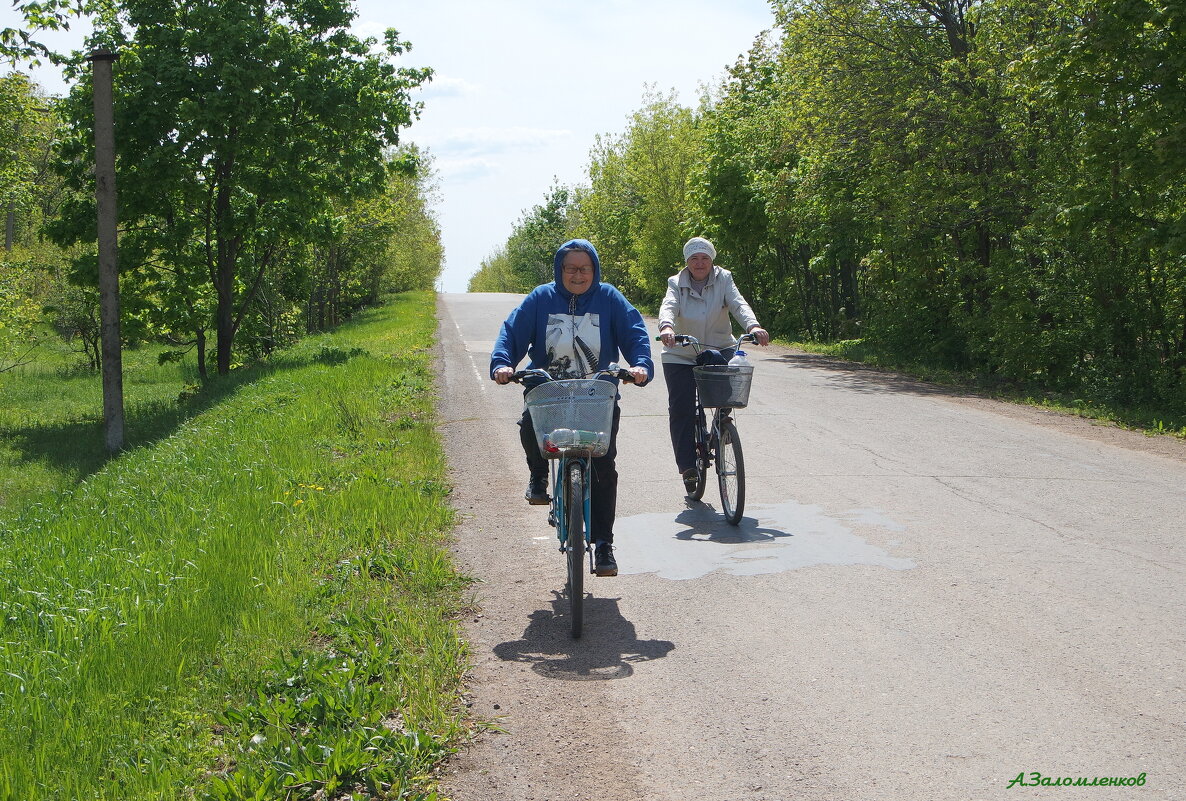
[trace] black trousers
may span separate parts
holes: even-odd
[[[662,366],[668,393],[668,407],[670,436],[678,470],[682,473],[696,465],[694,437],[696,408],[696,391],[692,364],[670,363],[664,362]]]
[[[620,420],[620,409],[615,402],[610,443],[606,455],[591,459],[592,469],[590,511],[590,538],[593,542],[604,541],[612,544],[614,538],[613,528],[616,515],[616,501],[618,478],[616,467],[616,443]],[[533,475],[549,475],[548,461],[540,453],[529,411],[525,408],[519,423],[521,441],[529,469]],[[559,488],[553,487],[551,492],[556,492]]]

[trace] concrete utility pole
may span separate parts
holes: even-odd
[[[113,114],[113,63],[119,56],[107,50],[96,50],[89,58],[93,65],[93,72],[96,163],[95,167],[98,228],[98,248],[103,394],[107,450],[114,453],[122,449],[124,442],[124,413],[122,389],[122,361],[118,275],[114,129]]]

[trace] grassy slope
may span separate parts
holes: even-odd
[[[260,368],[240,372],[179,405],[174,400],[187,381],[184,368],[130,369],[129,427],[133,448],[106,464],[97,452],[103,436],[95,417],[79,419],[87,390],[57,389],[52,374],[26,378],[27,407],[7,399],[0,423],[0,544],[0,641],[0,798],[299,798],[351,789],[396,797],[431,797],[430,771],[459,733],[454,697],[466,657],[453,620],[464,584],[453,572],[443,545],[451,525],[440,445],[434,431],[429,345],[435,328],[431,293],[402,296],[330,335],[311,339]]]

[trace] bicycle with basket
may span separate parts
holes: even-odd
[[[694,490],[687,495],[694,501],[703,497],[710,468],[714,466],[725,520],[732,525],[738,525],[742,517],[745,500],[745,470],[742,446],[733,417],[733,410],[747,407],[753,372],[753,365],[719,364],[699,364],[693,368],[696,391],[696,405],[695,422],[696,482]],[[739,351],[742,343],[758,341],[752,334],[743,334],[730,346],[712,346],[701,343],[693,336],[676,334],[675,344],[694,348],[698,355],[708,351],[726,353]],[[711,410],[711,424],[707,421],[706,410]]]
[[[589,524],[590,513],[592,459],[607,454],[610,445],[617,385],[597,376],[612,376],[627,382],[633,381],[630,373],[615,363],[589,377],[574,379],[556,379],[544,370],[537,368],[515,372],[510,379],[520,384],[529,379],[542,379],[542,383],[526,392],[525,402],[530,412],[538,447],[550,464],[552,495],[548,522],[555,527],[560,549],[566,556],[567,575],[565,594],[569,601],[571,635],[580,638],[583,624],[584,578],[587,562],[589,574],[594,572]]]

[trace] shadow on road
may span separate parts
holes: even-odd
[[[737,526],[729,525],[715,508],[704,502],[685,499],[688,508],[676,516],[675,522],[689,527],[675,534],[676,539],[689,541],[694,540],[730,544],[736,544],[772,541],[777,538],[793,537],[791,533],[777,529],[761,526],[756,518],[743,517]]]
[[[793,353],[775,357],[768,357],[765,361],[780,363],[797,368],[820,369],[830,371],[829,380],[857,392],[900,392],[926,396],[976,398],[983,397],[973,389],[947,386],[931,383],[869,365],[820,354]]]
[[[499,644],[492,650],[502,660],[529,663],[534,671],[546,677],[571,681],[606,680],[625,678],[633,674],[633,663],[644,662],[666,657],[674,648],[673,642],[662,640],[638,640],[633,624],[621,615],[617,598],[601,598],[587,595],[584,604],[584,623],[582,638],[574,641],[569,635],[568,603],[561,592],[554,592],[551,609],[533,612],[522,639]]]

